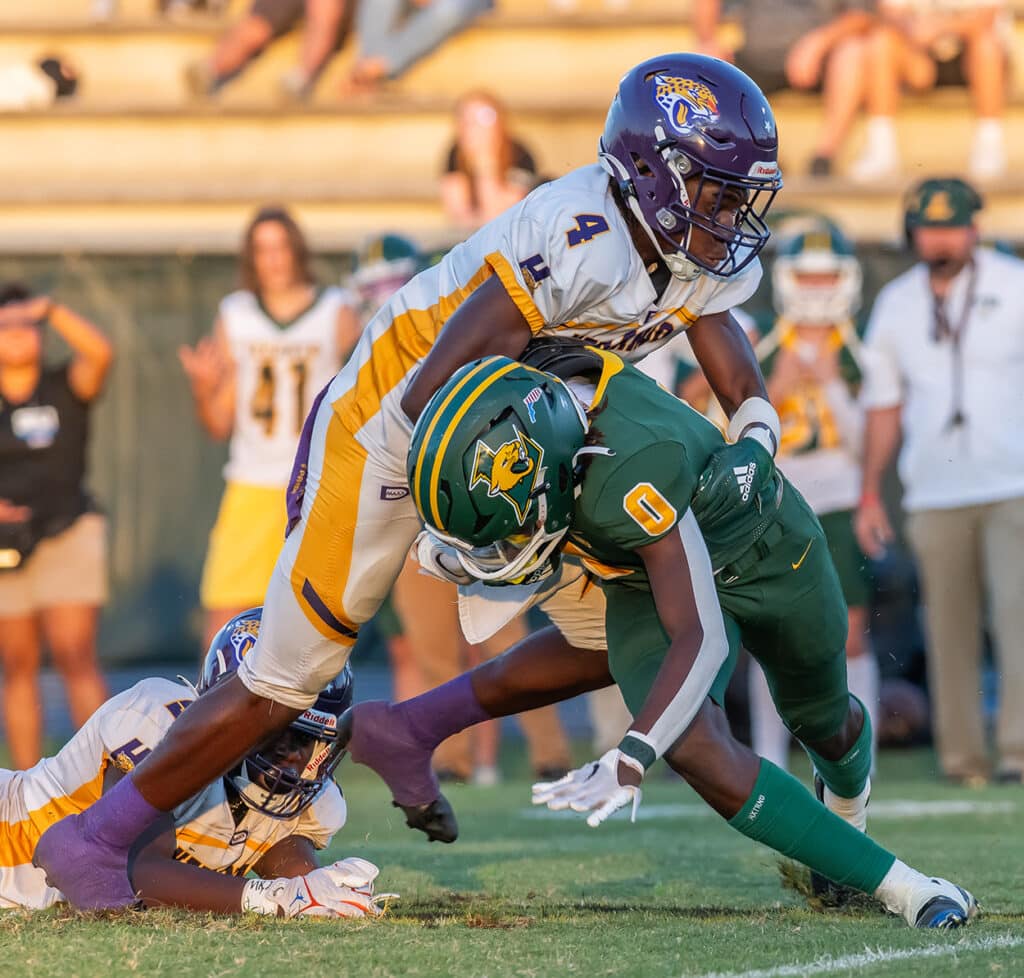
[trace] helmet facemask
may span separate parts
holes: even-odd
[[[312,708],[307,710],[269,744],[247,756],[237,771],[228,777],[247,806],[271,818],[285,820],[295,818],[309,807],[330,779],[345,753],[337,739],[337,716]],[[301,773],[283,762],[289,753],[308,749],[307,759]]]
[[[549,577],[557,568],[557,553],[567,532],[568,526],[553,532],[546,531],[547,501],[542,493],[534,500],[532,509],[536,507],[536,518],[530,519],[530,514],[519,532],[488,545],[476,546],[431,528],[430,532],[443,542],[452,546],[461,565],[468,574],[477,580],[492,584],[505,584],[520,585],[536,583]]]
[[[659,141],[652,147],[652,155],[661,159],[659,168],[666,175],[659,177],[651,163],[636,153],[631,154],[633,175],[613,156],[602,152],[601,161],[607,171],[619,179],[619,188],[624,200],[674,277],[690,281],[703,272],[724,278],[737,274],[755,258],[767,242],[770,233],[765,217],[782,185],[776,164],[754,164],[752,170],[764,170],[762,174],[743,177],[709,167],[701,167],[658,128]],[[703,232],[724,246],[725,254],[718,260],[707,261],[692,249],[694,229]],[[708,214],[697,208],[710,187],[714,204]],[[718,219],[726,209],[735,216],[727,222]],[[735,208],[724,207],[731,197],[742,202]],[[686,184],[687,178],[694,182],[692,198]]]
[[[784,238],[772,269],[773,298],[776,311],[783,320],[795,326],[828,326],[851,322],[860,307],[863,277],[860,263],[845,243],[845,239],[827,225],[802,231],[788,239]]]

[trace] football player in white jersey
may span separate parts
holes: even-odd
[[[341,288],[316,286],[310,266],[308,245],[293,217],[283,208],[265,207],[256,214],[245,232],[240,258],[241,288],[222,299],[212,336],[178,352],[190,381],[199,419],[210,436],[218,440],[230,438],[228,460],[224,470],[226,486],[210,541],[200,589],[201,603],[206,613],[205,646],[228,618],[262,601],[286,529],[282,500],[302,425],[315,396],[331,379],[354,346],[362,329],[356,310]]]
[[[610,109],[599,147],[599,161],[543,186],[466,240],[396,293],[369,324],[347,365],[317,400],[303,431],[288,493],[290,531],[271,578],[259,640],[236,674],[189,709],[142,764],[82,816],[71,816],[46,831],[35,856],[76,907],[118,907],[134,900],[125,868],[132,843],[152,823],[310,706],[320,688],[346,661],[361,624],[372,616],[390,589],[421,526],[404,471],[412,425],[433,393],[462,365],[491,353],[519,357],[534,337],[573,336],[637,360],[683,329],[729,418],[729,435],[763,452],[759,472],[770,478],[779,427],[749,342],[728,313],[752,294],[761,275],[757,254],[769,238],[765,215],[781,185],[776,128],[771,108],[757,86],[734,66],[698,54],[667,54],[642,63],[624,75]],[[405,783],[401,777],[386,778],[412,825],[430,822],[447,806],[430,774]],[[603,641],[603,635],[573,635],[572,618],[574,607],[544,606],[566,635],[547,629],[536,638],[548,663]],[[487,712],[467,681],[454,680],[445,708],[425,719],[434,735],[450,721]],[[527,556],[537,554],[547,538],[542,523],[525,530]]]
[[[338,717],[352,702],[352,674],[348,666],[321,694],[316,703],[280,735],[156,823],[141,841],[131,867],[132,884],[142,904],[227,913],[253,912],[286,916],[310,915],[340,917],[376,916],[381,910],[372,889],[377,867],[355,856],[320,869],[315,851],[326,848],[347,819],[344,797],[331,775],[342,755],[336,734]],[[201,695],[231,674],[253,646],[260,627],[260,608],[238,615],[219,632],[206,657],[198,687],[158,678],[145,679],[105,703],[57,754],[24,771],[0,771],[0,908],[42,909],[64,900],[60,891],[48,885],[44,871],[32,865],[34,845],[47,826],[69,812],[82,811],[152,750],[176,717]],[[253,870],[260,878],[244,879]]]

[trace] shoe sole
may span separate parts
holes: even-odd
[[[957,903],[952,897],[938,896],[927,902],[918,913],[914,927],[922,929],[955,929],[967,925],[978,913],[980,908],[975,898],[960,886],[955,886],[963,899],[965,907]],[[930,910],[933,914],[929,915]]]

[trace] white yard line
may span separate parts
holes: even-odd
[[[965,939],[953,944],[943,944],[910,949],[866,949],[861,952],[838,957],[824,956],[810,962],[780,965],[762,969],[739,972],[720,972],[706,973],[692,978],[809,978],[867,968],[898,961],[950,957],[979,952],[1010,949],[1024,946],[1024,936],[1006,935],[998,935],[973,939]]]
[[[1017,811],[1020,807],[1012,801],[998,801],[944,800],[924,801],[891,799],[871,802],[868,809],[869,821],[877,819],[909,819],[927,817],[1006,814]],[[637,813],[637,820],[708,818],[714,814],[707,805],[696,803],[666,803],[642,805]],[[579,814],[569,811],[554,812],[540,806],[521,810],[521,815],[530,818],[580,818]]]

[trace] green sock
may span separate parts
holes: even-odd
[[[750,797],[729,824],[744,835],[804,864],[838,884],[847,885],[872,895],[895,861],[895,857],[869,838],[826,809],[795,779],[770,762],[762,759],[758,777]]]
[[[872,765],[872,731],[870,717],[867,710],[859,699],[851,693],[851,697],[860,704],[864,720],[862,729],[855,742],[846,754],[837,761],[829,761],[804,745],[805,750],[811,759],[813,766],[832,793],[843,798],[855,798],[864,790]]]

